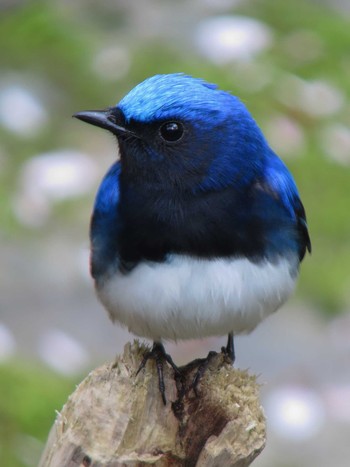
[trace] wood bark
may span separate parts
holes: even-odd
[[[198,361],[183,367],[185,379],[175,381],[173,369],[164,364],[164,378],[168,403],[164,406],[159,392],[157,369],[154,361],[148,361],[145,368],[135,376],[146,348],[136,341],[125,346],[124,352],[114,364],[106,364],[92,371],[79,385],[76,390],[68,399],[52,428],[39,467],[71,467],[164,466],[206,467],[223,466],[244,467],[249,465],[265,446],[265,418],[259,400],[259,387],[254,376],[234,368],[226,361],[224,354],[218,354],[212,358],[198,385],[198,394],[194,394],[191,384],[198,369]]]

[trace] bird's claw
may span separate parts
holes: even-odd
[[[198,385],[213,357],[217,356],[217,352],[213,351],[210,351],[205,359],[201,359],[195,360],[192,364],[198,365],[197,371],[189,388],[192,389],[196,397],[199,397],[198,390]],[[228,363],[233,364],[235,359],[234,341],[233,337],[233,333],[229,333],[226,347],[222,346],[221,351]]]
[[[207,356],[206,358],[199,359],[197,360],[198,366],[198,368],[190,386],[190,389],[192,389],[196,397],[199,397],[198,389],[198,385],[204,374],[213,357],[217,356],[217,352],[213,351],[210,351]]]

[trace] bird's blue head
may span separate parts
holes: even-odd
[[[80,112],[76,117],[109,130],[118,137],[122,166],[122,173],[130,179],[157,184],[169,184],[183,189],[202,190],[219,189],[232,182],[236,183],[238,188],[251,180],[262,167],[268,147],[266,141],[257,125],[244,105],[237,97],[218,89],[216,85],[182,74],[155,75],[145,80],[133,89],[115,106],[102,111]]]

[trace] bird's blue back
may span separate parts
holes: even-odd
[[[287,168],[269,147],[262,133],[246,108],[236,97],[200,80],[184,75],[156,75],[137,86],[113,109],[115,116],[132,133],[118,137],[121,160],[113,165],[105,177],[97,194],[91,226],[92,260],[92,274],[97,279],[113,267],[127,272],[142,260],[165,261],[170,253],[180,253],[201,257],[247,257],[255,261],[296,253],[301,260],[310,245],[303,208],[293,179]],[[159,126],[166,121],[182,122],[186,131],[178,144],[166,144],[159,139]]]

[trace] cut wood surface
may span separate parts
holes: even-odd
[[[265,419],[259,400],[259,387],[254,376],[232,367],[220,353],[212,358],[198,386],[198,396],[190,386],[199,365],[185,366],[186,390],[182,395],[180,381],[175,382],[173,370],[165,364],[163,369],[168,403],[164,406],[159,392],[157,370],[154,361],[148,361],[145,368],[135,376],[146,348],[136,341],[125,346],[124,353],[112,364],[106,364],[92,371],[79,385],[76,390],[68,399],[52,428],[39,467],[113,466],[197,466],[202,467],[223,466],[244,467],[249,465],[265,446]]]

